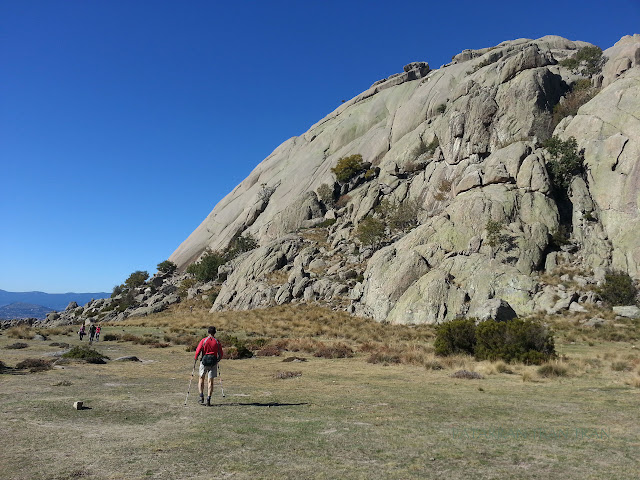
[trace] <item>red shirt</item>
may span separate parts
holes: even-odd
[[[200,341],[196,349],[194,358],[197,359],[202,350],[204,355],[212,354],[217,355],[219,361],[223,356],[223,351],[221,346],[219,342],[213,337],[207,336]]]

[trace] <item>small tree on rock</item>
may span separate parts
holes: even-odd
[[[342,183],[345,183],[363,171],[364,171],[364,168],[361,154],[355,154],[348,157],[340,158],[335,166],[331,170],[336,176],[337,180]]]
[[[125,281],[125,286],[129,289],[136,288],[142,286],[149,277],[149,273],[146,271],[134,271]]]
[[[385,235],[385,226],[384,222],[376,218],[368,216],[358,224],[356,235],[360,242],[364,245],[370,246],[375,249],[379,246]]]
[[[157,265],[157,268],[160,273],[165,273],[170,274],[174,272],[177,268],[177,266],[175,263],[168,260],[165,260]]]

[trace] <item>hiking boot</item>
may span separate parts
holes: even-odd
[[[199,403],[203,405],[204,405],[204,397],[205,396],[201,395],[199,397]]]
[[[208,407],[212,406],[210,399],[211,398],[208,398],[206,404],[206,406],[210,406]]]

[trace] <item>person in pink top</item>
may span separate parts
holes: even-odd
[[[199,402],[204,405],[204,382],[205,376],[208,376],[208,381],[207,400],[206,405],[211,407],[211,397],[213,390],[214,378],[217,377],[218,363],[223,358],[223,351],[221,345],[214,337],[217,329],[213,326],[208,327],[208,336],[204,338],[199,342],[195,352],[195,361],[202,354],[200,361],[199,374]]]

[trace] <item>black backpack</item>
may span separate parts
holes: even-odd
[[[215,366],[218,362],[218,356],[215,354],[209,354],[205,355],[204,352],[204,346],[205,346],[208,339],[208,337],[203,344],[203,354],[201,358],[201,364],[206,367],[211,367]]]

